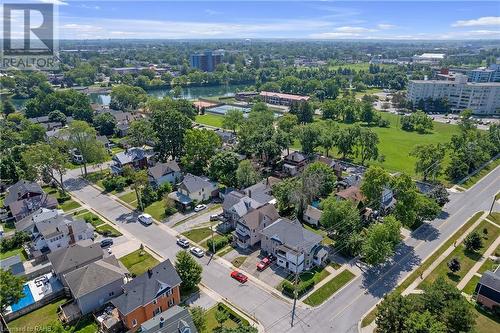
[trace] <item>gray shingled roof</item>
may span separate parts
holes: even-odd
[[[155,166],[148,169],[148,175],[152,177],[153,179],[157,180],[163,176],[169,174],[169,173],[180,172],[180,169],[178,165],[175,161],[172,160],[165,163],[157,163]]]
[[[113,160],[119,161],[122,165],[130,163],[137,160],[141,160],[146,157],[146,153],[143,149],[136,147],[134,147],[127,150],[121,152],[114,155]]]
[[[261,233],[265,236],[280,242],[282,244],[295,249],[301,249],[313,246],[321,242],[323,237],[302,227],[298,221],[293,222],[285,218],[280,218],[269,226],[263,229]]]
[[[264,217],[268,217],[273,222],[280,218],[280,216],[274,205],[270,204],[266,204],[256,209],[251,211],[243,216],[243,224],[250,229],[256,229],[260,224]]]
[[[95,261],[103,257],[103,251],[98,243],[94,243],[88,246],[83,246],[77,243],[71,245],[67,248],[52,252],[47,255],[48,259],[51,263],[55,273],[58,274],[80,266],[85,263]]]
[[[157,297],[160,290],[165,287],[172,288],[181,284],[181,280],[169,259],[167,259],[150,270],[139,276],[123,286],[124,294],[112,300],[113,305],[123,314],[128,314],[133,310],[150,302]]]
[[[41,194],[44,192],[38,183],[29,181],[21,180],[16,183],[8,188],[8,193],[4,200],[4,206],[6,207],[18,200],[19,196],[22,196],[29,192],[32,192]]]
[[[500,268],[497,268],[495,272],[490,271],[486,271],[482,276],[479,283],[494,290],[498,292],[500,292]]]
[[[56,208],[58,204],[57,199],[51,196],[44,193],[44,194],[16,201],[10,204],[9,208],[10,208],[12,216],[13,216],[17,219],[23,217],[37,209],[42,208]]]
[[[322,213],[322,211],[317,208],[310,205],[308,205],[304,215],[309,217],[315,220],[319,221],[321,217]]]
[[[193,175],[189,173],[187,174],[186,174],[181,184],[181,186],[185,188],[190,193],[199,191],[203,188],[209,187],[213,187],[213,184],[206,179],[198,176]]]
[[[83,267],[79,268],[64,275],[66,281],[74,298],[78,298],[94,291],[102,287],[119,280],[123,281],[125,276],[126,270],[119,262],[114,255],[97,261]]]
[[[177,305],[176,305],[163,312],[149,320],[141,324],[142,331],[140,332],[147,333],[151,333],[155,332],[160,333],[176,333],[183,332],[182,328],[186,328],[189,327],[191,333],[198,333],[191,316],[187,308],[183,308]],[[159,327],[162,320],[163,320],[163,324]]]
[[[15,225],[17,231],[25,231],[33,227],[35,223],[41,221],[52,218],[62,213],[56,209],[52,209],[40,208],[24,218],[16,222]]]

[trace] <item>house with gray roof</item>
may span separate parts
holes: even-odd
[[[180,303],[180,288],[181,280],[171,262],[167,259],[144,273],[123,286],[123,293],[119,296],[111,301],[118,311],[119,317],[124,325],[129,330],[136,331],[141,325],[154,317]]]
[[[148,168],[148,176],[149,182],[155,189],[162,185],[166,183],[175,184],[179,183],[183,179],[181,171],[179,166],[176,161],[172,160],[165,163],[158,163],[152,167]]]
[[[25,271],[24,266],[21,259],[19,254],[0,260],[0,269],[5,270],[3,271],[10,270],[11,270],[12,274],[17,276],[21,276],[24,275]]]
[[[181,209],[186,209],[193,205],[193,201],[199,202],[203,202],[208,200],[218,195],[218,190],[217,183],[210,180],[206,177],[202,177],[194,175],[189,173],[184,176],[183,180],[179,186],[177,191],[169,194],[169,198],[173,199],[175,201],[181,206]]]
[[[322,211],[314,206],[308,205],[303,215],[303,221],[311,225],[318,226],[322,215]]]
[[[242,193],[237,191],[233,191],[225,196],[222,206],[224,216],[226,220],[231,226],[232,228],[236,228],[236,222],[241,218],[247,214],[250,210],[255,209],[263,205]]]
[[[148,158],[152,156],[152,154],[141,148],[137,147],[133,147],[125,150],[116,154],[112,157],[112,164],[110,165],[110,169],[113,174],[121,174],[125,166],[129,166],[135,169],[145,169],[148,165]]]
[[[64,274],[64,279],[79,310],[82,316],[96,310],[114,298],[121,295],[123,291],[122,287],[125,282],[125,278],[128,271],[114,255],[103,258]]]
[[[4,200],[4,206],[8,207],[15,202],[21,200],[33,197],[42,195],[44,193],[41,187],[38,183],[25,180],[21,180],[8,188],[6,196]]]
[[[195,326],[192,318],[187,308],[184,308],[176,305],[145,322],[141,326],[141,333],[196,333],[198,332]]]
[[[277,183],[281,182],[281,179],[274,177],[270,176],[255,184],[244,189],[243,192],[249,197],[261,204],[269,203],[274,204],[276,203],[276,199],[272,196],[272,187]]]
[[[293,273],[311,269],[315,265],[321,265],[326,256],[319,257],[315,260],[315,255],[318,251],[318,248],[322,247],[321,242],[323,238],[319,235],[306,229],[297,221],[292,221],[286,218],[281,218],[265,228],[261,232],[261,249],[269,254],[274,254],[277,258],[277,264],[282,267],[287,269]]]
[[[492,310],[499,306],[500,306],[500,267],[498,267],[493,271],[487,271],[481,276],[480,280],[476,286],[474,294],[478,303]]]
[[[64,278],[64,275],[76,269],[83,267],[104,257],[104,253],[99,243],[93,243],[88,240],[75,243],[65,248],[49,253],[47,257],[51,264],[54,272],[64,286],[68,286]]]
[[[20,200],[14,202],[10,204],[9,208],[10,210],[10,214],[13,218],[15,222],[19,221],[29,215],[33,212],[41,208],[54,209],[58,207],[58,202],[56,198],[44,193],[40,195],[30,197]]]
[[[245,249],[254,246],[261,241],[261,231],[268,226],[280,218],[279,214],[274,205],[270,204],[266,204],[257,208],[253,208],[236,221],[236,228],[234,232],[236,243],[239,247]]]

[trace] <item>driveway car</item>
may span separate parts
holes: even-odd
[[[257,264],[257,270],[262,271],[264,270],[271,265],[271,260],[267,257],[263,259],[258,263]]]
[[[210,221],[216,221],[220,218],[219,217],[218,215],[210,215]]]
[[[237,271],[233,271],[231,274],[231,277],[241,283],[243,283],[247,282],[248,278],[245,274],[242,273]]]
[[[199,204],[201,205],[197,205],[194,209],[195,212],[198,212],[207,208],[208,207],[204,204]]]
[[[102,247],[106,247],[112,245],[113,245],[113,240],[111,239],[103,239],[102,241],[101,239],[100,246]]]
[[[192,247],[190,250],[191,253],[197,257],[202,258],[204,255],[204,251],[201,249],[197,247]]]
[[[146,225],[151,225],[153,223],[152,216],[146,213],[139,215],[138,220],[140,222]]]
[[[190,245],[188,240],[184,238],[181,238],[177,239],[176,243],[183,248],[189,248]]]

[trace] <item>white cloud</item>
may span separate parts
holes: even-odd
[[[348,33],[360,33],[373,32],[377,30],[373,29],[370,29],[362,27],[354,27],[348,26],[345,26],[341,27],[335,28],[335,31],[339,32]]]
[[[353,39],[361,37],[361,35],[357,33],[341,32],[326,32],[322,33],[318,33],[312,34],[309,37],[313,39],[345,39],[345,38],[349,39],[349,38]]]
[[[483,26],[493,26],[500,25],[500,16],[490,16],[486,17],[481,17],[477,19],[465,20],[459,20],[452,24],[453,27],[462,27]]]
[[[377,28],[381,30],[386,30],[395,28],[397,26],[390,24],[379,24],[378,23]]]

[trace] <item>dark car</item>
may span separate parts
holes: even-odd
[[[106,247],[112,245],[113,245],[113,240],[111,239],[103,239],[102,241],[101,239],[100,246],[102,247]]]

